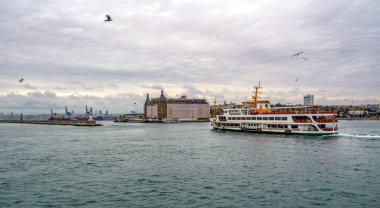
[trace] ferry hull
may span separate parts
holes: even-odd
[[[289,132],[284,130],[275,131],[271,130],[261,130],[243,129],[227,128],[213,127],[214,130],[229,131],[239,132],[256,133],[274,134],[278,134],[297,135],[332,135],[340,133],[338,131],[322,132],[301,132],[293,131]]]

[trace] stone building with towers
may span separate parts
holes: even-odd
[[[210,106],[208,102],[204,99],[189,99],[184,95],[179,98],[168,98],[164,95],[164,91],[161,89],[161,95],[157,98],[150,98],[148,93],[144,106],[144,111],[147,121],[159,121],[172,120],[174,119],[180,121],[195,121],[208,120],[210,116]]]

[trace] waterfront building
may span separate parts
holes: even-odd
[[[310,94],[306,95],[304,97],[304,105],[308,106],[313,105],[314,105],[314,95]]]
[[[253,104],[251,103],[254,101],[243,101],[242,104],[242,108],[246,109],[251,108],[253,108]]]
[[[223,104],[216,104],[212,105],[210,110],[210,114],[212,117],[216,117],[214,116],[217,115],[223,114],[223,110],[226,109],[242,108],[242,105],[237,104],[232,102],[228,103],[225,100]]]
[[[172,120],[185,121],[194,121],[208,119],[210,115],[210,106],[208,102],[204,99],[188,99],[185,95],[178,98],[167,98],[164,94],[163,90],[161,90],[161,94],[159,98],[150,98],[148,93],[144,106],[144,111],[147,120],[156,121]]]

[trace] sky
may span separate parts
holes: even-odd
[[[316,104],[330,105],[339,104],[365,104],[380,103],[380,1],[362,0],[288,0],[284,1],[266,0],[157,0],[153,1],[111,0],[104,1],[98,0],[1,0],[0,5],[0,113],[49,113],[51,107],[55,112],[64,112],[64,106],[77,112],[83,112],[85,104],[95,109],[115,113],[124,113],[134,110],[142,111],[147,92],[152,97],[158,97],[162,88],[168,97],[178,97],[184,94],[189,98],[205,98],[210,102],[239,102],[251,99],[253,88],[261,80],[262,90],[261,97],[275,103],[303,104],[303,95],[314,94]],[[106,13],[114,19],[110,22],[104,22]],[[303,51],[298,57],[291,55]],[[23,82],[18,82],[23,77]]]

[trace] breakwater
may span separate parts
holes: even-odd
[[[0,123],[11,123],[30,124],[35,124],[54,125],[61,125],[80,126],[90,126],[88,127],[97,126],[102,126],[102,124],[98,123],[97,123],[94,121],[88,121],[70,120],[0,120]]]

